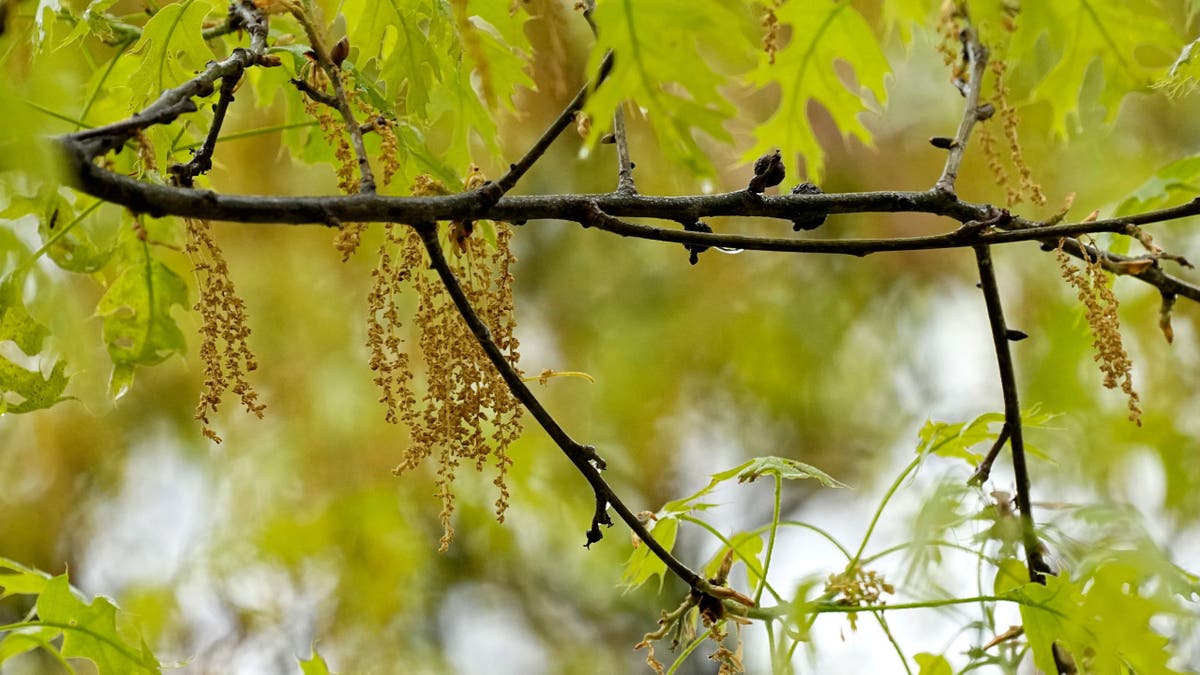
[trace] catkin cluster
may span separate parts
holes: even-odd
[[[1140,398],[1132,383],[1132,364],[1123,345],[1118,314],[1119,303],[1112,289],[1108,275],[1104,271],[1099,253],[1092,259],[1086,247],[1081,246],[1084,262],[1082,268],[1075,267],[1063,248],[1065,240],[1060,239],[1056,252],[1062,276],[1076,291],[1079,301],[1084,305],[1086,320],[1093,335],[1094,358],[1099,364],[1106,388],[1113,389],[1119,387],[1126,394],[1130,420],[1141,426],[1141,415]]]
[[[451,521],[454,508],[453,480],[463,463],[480,472],[490,463],[497,474],[493,482],[499,492],[494,507],[501,522],[510,498],[505,475],[512,462],[507,450],[519,436],[522,409],[469,330],[439,278],[431,269],[419,235],[409,226],[389,225],[379,254],[368,302],[367,347],[387,422],[402,422],[410,429],[411,443],[394,472],[399,475],[415,468],[434,456],[436,465],[436,492],[442,504],[440,550],[446,550],[455,536]],[[519,355],[513,317],[511,227],[495,222],[495,245],[475,231],[476,224],[454,223],[440,234],[451,243],[449,261],[464,290],[494,340],[515,368]],[[418,195],[442,194],[446,189],[429,177],[419,177],[412,193]],[[397,303],[408,292],[416,297],[416,310],[407,326]],[[417,396],[413,364],[417,359],[426,365],[423,395]]]
[[[204,365],[204,387],[196,408],[195,419],[201,422],[203,435],[218,444],[223,439],[212,429],[210,415],[218,411],[224,393],[229,390],[238,395],[246,411],[262,418],[265,405],[259,402],[257,393],[247,380],[247,374],[257,368],[257,362],[246,341],[251,332],[247,324],[244,301],[237,295],[226,262],[212,234],[211,224],[206,220],[185,218],[187,237],[185,250],[191,261],[199,292],[199,299],[194,308],[201,314],[200,338],[200,357]]]
[[[838,604],[855,607],[886,604],[883,594],[895,594],[894,586],[886,581],[882,575],[875,571],[868,571],[856,566],[847,571],[829,576],[825,591],[837,599]],[[847,615],[852,629],[856,629],[857,613],[852,612]]]

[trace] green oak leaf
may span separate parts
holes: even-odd
[[[918,664],[919,668],[918,675],[953,675],[954,672],[948,660],[943,656],[930,653],[918,653],[913,656],[914,661]]]
[[[204,20],[210,12],[210,6],[201,0],[187,0],[182,3],[165,5],[149,19],[143,28],[141,37],[127,53],[127,57],[136,61],[137,65],[128,80],[128,87],[132,97],[130,103],[136,107],[149,100],[151,96],[193,77],[194,73],[215,56],[201,34]]]
[[[813,100],[825,108],[844,135],[854,137],[869,146],[873,138],[860,119],[872,97],[881,106],[888,100],[884,82],[890,69],[875,35],[862,15],[848,3],[823,0],[811,0],[807,2],[789,2],[776,10],[779,21],[791,26],[791,41],[778,52],[773,65],[763,56],[749,79],[758,86],[777,84],[781,92],[780,104],[773,115],[755,129],[756,145],[743,156],[748,161],[779,147],[787,159],[798,153],[804,157],[809,179],[819,183],[824,173],[825,155],[808,117],[808,103]],[[858,85],[857,91],[849,88],[835,69],[835,60],[853,69]]]
[[[635,548],[627,560],[622,573],[622,582],[627,590],[632,590],[641,586],[653,577],[658,576],[660,591],[667,569],[665,563],[661,560],[643,543]],[[677,537],[679,521],[675,517],[658,518],[651,530],[653,538],[668,551],[672,550]]]
[[[1131,92],[1147,89],[1163,78],[1167,67],[1146,65],[1138,52],[1167,50],[1167,59],[1182,48],[1183,40],[1157,3],[1147,0],[1057,0],[1053,2],[1022,2],[1006,57],[1017,68],[1038,73],[1027,102],[1047,102],[1051,108],[1051,130],[1057,137],[1066,138],[1070,132],[1078,130],[1080,97],[1093,64],[1098,64],[1103,71],[1103,85],[1096,100],[1106,111],[1107,122],[1114,121],[1123,98]]]
[[[66,363],[62,358],[57,361],[47,377],[36,369],[30,370],[0,355],[0,413],[23,413],[46,408],[66,399],[62,394],[70,379],[65,375]],[[0,341],[12,341],[22,352],[31,357],[41,354],[44,340],[49,334],[48,329],[29,314],[22,300],[21,293],[25,277],[23,272],[17,271],[0,280]]]
[[[45,626],[60,630],[63,635],[61,654],[67,658],[85,658],[95,663],[100,675],[154,673],[161,672],[159,664],[144,645],[136,646],[117,631],[117,607],[107,598],[97,597],[89,603],[83,602],[70,587],[66,574],[51,578],[36,602],[38,621]]]
[[[713,167],[694,136],[697,130],[718,141],[732,142],[732,136],[723,124],[735,116],[736,108],[719,89],[729,79],[714,67],[715,62],[748,65],[759,40],[751,16],[742,4],[703,0],[657,0],[653,3],[631,0],[599,0],[594,13],[599,36],[589,59],[588,73],[596,73],[607,50],[615,54],[613,69],[605,82],[588,101],[585,110],[593,120],[609,120],[617,106],[633,101],[646,115],[667,157],[684,165],[698,175],[713,175]],[[608,128],[608,123],[595,123],[588,136],[588,143],[593,145]]]
[[[330,671],[324,659],[316,650],[314,645],[309,659],[297,659],[303,675],[330,675]]]
[[[171,315],[171,308],[176,305],[187,306],[187,290],[185,282],[172,270],[147,254],[144,260],[128,265],[98,302],[96,314],[104,318],[102,334],[114,367],[110,385],[110,396],[120,398],[132,382],[134,366],[154,365],[177,353],[182,354],[186,348],[184,336]]]
[[[1182,197],[1191,198],[1200,192],[1200,156],[1191,156],[1174,161],[1161,168],[1143,183],[1119,204],[1113,215],[1117,217],[1163,208],[1181,200]]]

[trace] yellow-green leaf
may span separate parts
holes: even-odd
[[[778,84],[781,97],[777,111],[755,130],[756,145],[743,157],[748,161],[775,148],[781,149],[787,161],[799,154],[804,158],[809,179],[820,182],[824,169],[824,152],[817,139],[808,116],[808,103],[814,100],[827,110],[842,133],[870,145],[873,138],[860,119],[872,95],[880,105],[886,102],[884,78],[890,69],[875,35],[862,15],[847,2],[833,2],[826,0],[794,0],[777,9],[778,21],[791,26],[792,38],[777,54],[773,65],[764,56],[750,78],[759,86]],[[838,74],[834,61],[851,66],[859,88],[851,89]]]
[[[757,47],[752,14],[744,4],[712,0],[600,0],[594,14],[599,36],[589,59],[588,73],[596,73],[603,55],[612,49],[615,63],[607,80],[589,101],[585,111],[595,120],[609,120],[618,106],[632,100],[643,112],[652,126],[665,154],[701,176],[714,173],[709,161],[697,143],[695,134],[698,130],[719,141],[733,140],[723,125],[737,110],[719,90],[727,78],[713,65],[718,59],[728,66],[747,62]],[[593,144],[608,128],[607,123],[596,123],[592,128],[587,141]]]
[[[206,62],[214,58],[213,52],[201,35],[204,20],[209,13],[209,5],[201,0],[187,0],[179,4],[167,4],[148,20],[137,43],[128,51],[127,58],[134,59],[138,64],[128,82],[132,106],[137,107],[156,96],[158,92],[177,85],[194,76],[195,71],[203,67]]]
[[[117,607],[105,597],[97,597],[87,604],[76,596],[65,574],[53,578],[48,581],[36,604],[38,621],[45,626],[59,629],[63,634],[61,655],[68,658],[85,658],[94,662],[100,675],[126,675],[161,672],[159,664],[144,646],[139,647],[119,633],[116,625]]]
[[[1121,100],[1129,93],[1148,88],[1163,77],[1166,66],[1146,65],[1141,52],[1164,52],[1164,62],[1180,50],[1183,41],[1158,4],[1149,0],[1057,0],[1053,2],[1022,2],[1008,57],[1015,67],[1040,73],[1029,95],[1032,102],[1047,102],[1052,110],[1052,132],[1062,138],[1079,129],[1078,109],[1086,78],[1093,63],[1098,63],[1103,72],[1103,86],[1096,101],[1105,108],[1108,121],[1115,119]],[[1051,54],[1049,68],[1044,68],[1047,53]]]
[[[132,379],[133,365],[156,365],[175,353],[183,353],[186,346],[183,334],[171,316],[171,308],[176,305],[186,305],[187,291],[184,281],[170,269],[147,254],[144,260],[129,265],[113,283],[98,303],[96,313],[104,318],[102,334],[114,366],[111,394],[115,397],[123,393]]]

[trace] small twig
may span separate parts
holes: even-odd
[[[1008,433],[1016,484],[1016,500],[1022,524],[1022,537],[1030,579],[1038,583],[1044,583],[1048,569],[1042,557],[1042,549],[1035,532],[1030,493],[1030,482],[1024,447],[1019,399],[1014,367],[1009,345],[1009,333],[1005,321],[989,246],[983,245],[974,247],[980,279],[980,287],[983,292],[995,349],[1004,402],[1005,429]]]
[[[251,38],[249,48],[237,48],[225,59],[209,62],[203,70],[190,80],[174,88],[166,90],[152,103],[143,110],[124,120],[107,125],[84,130],[61,138],[70,151],[67,158],[77,163],[82,162],[90,166],[93,158],[120,147],[139,131],[156,125],[169,123],[183,114],[197,111],[197,107],[192,98],[209,96],[214,92],[216,80],[229,77],[239,78],[246,68],[258,64],[265,51],[268,27],[265,15],[249,0],[241,0],[230,5],[229,25],[247,30]]]
[[[516,399],[522,403],[592,487],[596,497],[596,511],[588,537],[589,544],[597,540],[592,537],[599,534],[598,524],[607,524],[608,517],[603,504],[610,506],[630,528],[670,570],[693,590],[707,594],[709,585],[696,573],[675,557],[654,538],[646,527],[615,493],[600,473],[603,464],[593,447],[578,443],[566,432],[541,404],[492,338],[490,331],[474,309],[444,255],[437,236],[436,224],[431,221],[412,225],[421,238],[431,262],[464,321]]]
[[[223,77],[218,99],[213,108],[213,119],[203,143],[194,153],[192,159],[185,164],[172,164],[167,171],[174,176],[178,185],[189,188],[193,185],[195,177],[212,169],[212,157],[229,105],[234,99],[234,92],[241,76],[230,76]]]
[[[637,193],[636,185],[632,173],[634,166],[629,154],[624,111],[623,105],[619,105],[614,113],[613,120],[613,135],[618,158],[618,180],[617,193],[624,195],[632,195]]]
[[[1006,421],[991,448],[972,476],[968,480],[968,485],[981,485],[988,480],[992,466],[995,460],[1010,436],[1009,428]]]
[[[970,79],[965,86],[965,109],[955,137],[947,143],[947,159],[942,173],[935,185],[935,190],[953,194],[958,173],[965,153],[967,142],[974,126],[980,119],[980,99],[984,75],[988,59],[988,51],[980,42],[974,29],[968,27],[963,30],[964,55],[970,62]]]
[[[301,92],[317,103],[327,106],[336,110],[340,110],[338,102],[334,97],[324,93],[317,89],[301,78],[293,78],[288,80]]]
[[[372,194],[376,189],[376,183],[366,150],[362,132],[352,109],[342,80],[340,62],[336,62],[332,59],[319,31],[302,6],[290,1],[286,6],[288,10],[304,28],[310,43],[311,53],[328,78],[333,90],[332,105],[341,115],[357,159],[360,177],[359,193]],[[327,99],[313,99],[330,106]]]
[[[585,85],[568,104],[537,140],[517,162],[513,163],[505,174],[491,185],[496,201],[513,188],[520,179],[546,151],[562,132],[574,122],[577,112],[583,108],[589,95],[604,82],[611,70],[614,56],[610,50],[603,58],[594,81]]]

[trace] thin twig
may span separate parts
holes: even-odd
[[[618,180],[617,193],[624,195],[638,194],[632,172],[634,166],[629,153],[623,105],[619,105],[614,113],[613,120],[613,135],[618,158]]]
[[[995,349],[1004,402],[1005,428],[1008,432],[1016,484],[1016,499],[1022,526],[1022,537],[1030,580],[1044,584],[1044,574],[1048,569],[1042,557],[1041,548],[1034,527],[1030,494],[1030,484],[1023,439],[1020,407],[1014,367],[1009,346],[1009,333],[1005,321],[999,291],[989,247],[985,245],[974,247],[980,279],[980,287],[983,292]]]
[[[509,170],[499,179],[493,183],[494,201],[512,189],[520,179],[546,151],[554,141],[575,119],[577,112],[583,108],[589,95],[604,82],[611,70],[614,56],[610,50],[603,58],[594,81],[585,85],[560,113],[537,140],[518,161],[510,165]]]
[[[196,111],[197,107],[192,98],[203,97],[213,94],[216,80],[231,77],[239,78],[246,68],[259,63],[265,51],[268,27],[265,15],[249,0],[241,0],[230,5],[229,24],[246,30],[251,38],[249,48],[237,48],[225,59],[209,62],[203,70],[190,80],[174,88],[166,90],[150,105],[126,119],[107,125],[87,129],[60,138],[68,148],[70,158],[79,167],[80,162],[90,165],[93,158],[120,147],[139,131],[156,125],[169,123],[181,115]]]
[[[231,75],[223,78],[217,103],[213,106],[213,119],[202,145],[195,151],[191,160],[185,164],[172,164],[167,171],[175,176],[178,186],[192,187],[195,177],[212,169],[212,157],[229,105],[234,99],[234,91],[241,77]]]
[[[968,480],[968,485],[981,485],[988,480],[992,466],[995,460],[1010,436],[1008,425],[1005,423],[992,446],[984,459],[978,466],[976,470]]]
[[[372,194],[376,191],[376,183],[366,150],[362,131],[351,107],[341,76],[342,71],[339,64],[333,61],[318,29],[302,5],[290,2],[286,7],[292,15],[303,26],[309,39],[311,52],[329,80],[333,91],[333,107],[338,110],[342,117],[346,132],[350,137],[357,161],[360,176],[359,193]],[[326,99],[315,99],[322,103],[329,104]]]
[[[515,398],[523,404],[592,487],[597,499],[597,514],[592,526],[595,531],[602,502],[610,505],[630,528],[671,571],[695,591],[706,593],[708,586],[702,577],[676,558],[657,541],[645,526],[623,502],[603,478],[599,471],[605,466],[593,447],[578,443],[563,429],[538,400],[492,338],[490,331],[472,306],[444,255],[437,236],[436,223],[423,222],[413,226],[420,236],[433,266],[463,319]],[[589,543],[595,540],[589,530]]]
[[[974,126],[980,118],[979,102],[988,58],[988,51],[980,42],[974,29],[967,26],[964,30],[963,40],[966,58],[970,61],[970,78],[965,87],[965,109],[956,134],[949,146],[945,165],[942,173],[935,185],[935,190],[953,194],[958,173],[965,153],[967,142]]]
[[[312,100],[328,107],[338,110],[339,106],[338,101],[334,97],[324,93],[317,89],[301,78],[293,78],[289,80],[292,85],[296,87],[299,91],[307,96]]]

